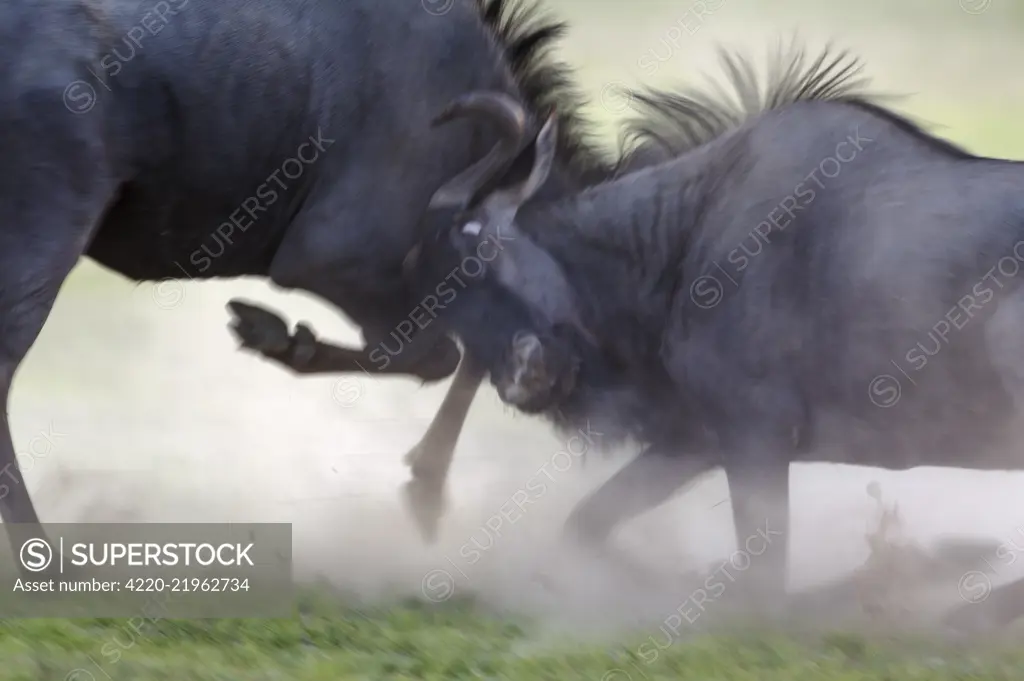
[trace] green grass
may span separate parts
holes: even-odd
[[[833,634],[798,637],[750,633],[699,637],[673,642],[657,653],[644,634],[628,645],[609,648],[541,638],[529,623],[491,618],[466,602],[437,606],[408,602],[368,611],[329,605],[329,599],[308,597],[291,620],[134,620],[134,631],[128,620],[12,620],[0,629],[0,681],[101,681],[296,681],[497,679],[528,681],[585,679],[595,681],[961,681],[1020,681],[1024,672],[1024,651],[965,652],[917,641],[872,642],[858,635]]]

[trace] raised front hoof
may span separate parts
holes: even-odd
[[[242,347],[257,351],[265,355],[278,356],[287,353],[291,346],[292,339],[286,323],[281,317],[265,308],[243,302],[237,299],[233,299],[227,303],[228,309],[235,317],[228,326],[239,341]]]
[[[414,477],[403,486],[402,495],[408,510],[424,543],[432,545],[437,542],[439,535],[440,520],[445,515],[447,504],[444,497],[444,482]]]

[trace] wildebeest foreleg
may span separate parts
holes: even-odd
[[[422,537],[428,542],[436,541],[439,523],[445,509],[444,488],[456,445],[470,407],[486,372],[467,356],[463,356],[447,394],[423,437],[404,457],[412,469],[413,478],[403,489],[403,494]],[[230,328],[243,345],[297,373],[307,375],[376,370],[365,351],[341,347],[318,341],[307,325],[298,324],[294,333],[289,333],[285,320],[267,308],[233,299],[227,306],[236,317]],[[382,374],[414,374],[426,381],[439,380],[451,374],[454,367],[452,360],[458,361],[458,351],[452,343],[440,343],[437,349],[427,354],[413,367],[402,366],[400,357],[383,367]]]
[[[472,402],[486,373],[469,355],[464,353],[462,360],[442,404],[421,440],[405,457],[405,461],[412,469],[412,479],[406,485],[403,492],[422,537],[431,543],[437,540],[439,522],[445,511],[444,488],[456,444]]]
[[[608,550],[607,541],[614,528],[622,522],[633,518],[660,505],[716,466],[711,460],[693,453],[673,455],[673,451],[661,446],[649,446],[596,490],[577,505],[565,523],[566,536],[588,550],[600,552],[602,558],[612,561],[642,581],[649,581],[649,571],[640,568],[624,557]]]

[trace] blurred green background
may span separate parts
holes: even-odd
[[[902,110],[936,124],[944,135],[981,153],[1017,159],[1024,150],[1024,136],[1020,133],[1019,114],[1024,90],[1018,83],[1024,48],[1020,41],[1024,20],[1024,4],[1015,0],[819,0],[708,0],[704,2],[645,0],[630,2],[555,0],[548,3],[571,21],[575,29],[565,51],[570,62],[579,66],[589,90],[598,92],[604,83],[615,80],[630,84],[645,82],[661,85],[698,80],[704,72],[717,75],[714,49],[720,44],[756,58],[765,55],[778,41],[796,35],[814,50],[829,41],[862,56],[866,73],[879,91],[910,96]],[[672,43],[673,27],[683,27],[682,36]]]

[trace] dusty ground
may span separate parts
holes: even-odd
[[[438,547],[422,546],[395,493],[407,474],[400,456],[415,442],[441,398],[443,388],[423,388],[404,380],[369,380],[364,377],[294,380],[274,367],[236,351],[225,329],[222,302],[235,294],[281,304],[296,318],[310,319],[321,334],[355,340],[355,334],[309,301],[281,295],[257,283],[183,286],[184,298],[173,309],[159,309],[151,286],[91,294],[85,301],[68,291],[19,381],[11,413],[18,448],[26,452],[29,484],[47,521],[281,521],[294,523],[296,566],[302,575],[319,574],[372,600],[375,594],[423,594],[434,599],[473,592],[504,611],[541,615],[577,630],[599,620],[603,628],[664,619],[666,603],[688,596],[682,581],[638,587],[609,566],[589,563],[558,546],[557,534],[569,507],[616,468],[630,451],[604,461],[596,449],[585,466],[540,424],[505,412],[491,391],[484,392],[471,414],[450,482],[452,511]],[[1022,574],[1015,559],[1024,549],[1024,475],[933,470],[897,473],[850,467],[812,465],[793,468],[792,590],[839,578],[862,564],[869,554],[865,535],[877,524],[878,508],[864,490],[870,481],[879,480],[886,502],[898,502],[908,538],[928,546],[948,534],[992,539],[1009,546],[1015,561],[991,559],[997,582]],[[650,568],[670,576],[726,559],[733,549],[725,478],[718,473],[687,494],[622,529],[616,541]],[[931,589],[947,606],[958,602],[957,574]],[[512,496],[528,489],[531,503],[515,514]],[[31,442],[49,431],[53,448]],[[981,561],[975,570],[992,571]]]

